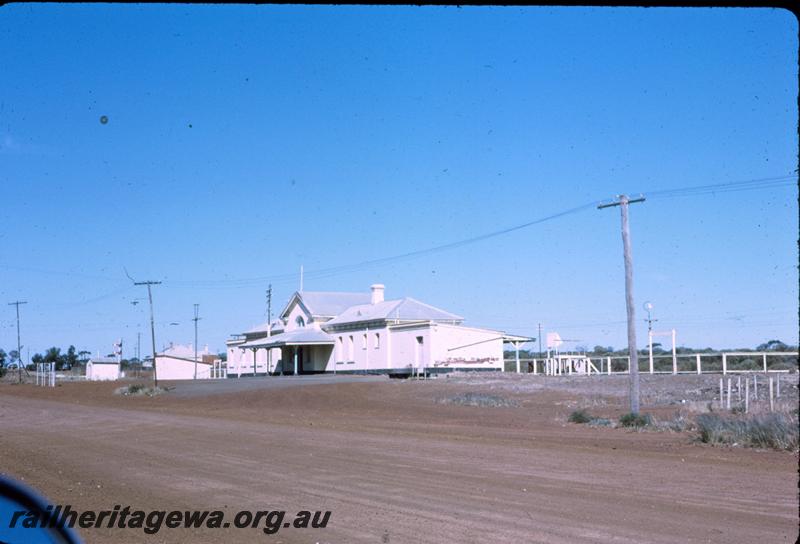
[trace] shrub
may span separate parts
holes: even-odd
[[[160,387],[154,388],[146,386],[143,384],[132,384],[127,386],[115,389],[114,393],[118,395],[131,396],[148,396],[150,397],[162,394],[170,389]]]
[[[586,410],[581,409],[572,412],[568,417],[568,421],[572,423],[583,424],[589,423],[593,419]]]
[[[697,417],[696,421],[701,441],[710,444],[739,444],[747,446],[785,450],[796,450],[798,446],[798,423],[796,419],[783,413],[771,413],[734,418],[726,417],[716,414],[702,414]]]
[[[727,366],[728,370],[759,370],[761,367],[761,365],[753,359],[749,358],[743,359],[735,359],[732,361],[728,361]]]
[[[518,406],[517,402],[500,396],[478,393],[469,392],[463,394],[438,400],[439,404],[452,404],[464,406],[493,407],[513,407]]]
[[[612,426],[612,421],[606,418],[593,418],[589,421],[588,425],[593,426]]]
[[[641,414],[627,413],[619,418],[620,425],[624,427],[643,427],[651,424],[651,417],[647,414]]]
[[[679,413],[670,419],[664,419],[660,420],[653,417],[649,425],[656,429],[661,431],[678,432],[682,432],[692,428],[692,422]]]

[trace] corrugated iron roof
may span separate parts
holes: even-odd
[[[266,338],[262,338],[244,343],[236,347],[241,348],[256,348],[277,347],[287,345],[334,345],[334,338],[321,330],[311,327],[307,327],[283,333]]]
[[[458,322],[463,321],[463,317],[457,315],[424,303],[409,297],[401,299],[386,301],[375,304],[360,304],[349,308],[333,319],[325,323],[324,326],[379,320],[421,321],[435,321]]]
[[[345,292],[330,292],[304,291],[299,293],[303,303],[313,316],[337,316],[352,306],[369,303],[371,299],[371,293]]]
[[[93,358],[89,359],[88,363],[97,364],[118,364],[118,359],[111,357],[101,357],[97,358]]]

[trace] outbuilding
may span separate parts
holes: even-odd
[[[158,380],[176,380],[209,379],[214,377],[215,362],[217,362],[217,356],[209,352],[208,347],[197,354],[197,359],[195,359],[192,345],[185,346],[181,345],[171,345],[156,356],[156,376]]]
[[[90,381],[99,381],[116,380],[121,377],[120,364],[118,358],[108,357],[96,357],[89,360],[86,365],[86,379]]]

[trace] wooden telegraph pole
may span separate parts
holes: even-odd
[[[153,369],[154,387],[158,388],[156,362],[156,347],[154,329],[154,321],[153,306],[152,293],[151,289],[152,285],[158,285],[162,283],[159,281],[149,281],[135,282],[134,280],[134,285],[143,285],[147,286],[150,311],[151,337],[152,345]]]
[[[18,349],[17,350],[18,382],[22,384],[22,369],[23,363],[21,351],[20,321],[19,306],[28,303],[25,301],[21,301],[17,300],[8,304],[16,306],[16,314],[17,336],[18,343],[17,344]],[[27,368],[26,371],[27,374]]]
[[[598,209],[619,206],[621,211],[621,222],[624,256],[625,278],[625,289],[627,316],[627,330],[630,365],[629,375],[630,393],[630,405],[631,413],[638,415],[640,406],[638,359],[635,324],[635,310],[633,296],[633,270],[628,215],[628,204],[646,201],[644,197],[630,199],[625,195],[619,195],[617,201],[607,204],[598,205]]]
[[[198,350],[198,334],[197,330],[198,322],[201,318],[199,316],[199,304],[194,304],[194,319],[193,317],[194,325],[195,340],[194,345],[194,379],[197,380]]]

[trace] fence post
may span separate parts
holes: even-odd
[[[745,384],[745,413],[748,413],[749,409],[749,377],[746,377]]]
[[[697,373],[698,375],[702,374],[701,367],[701,356],[700,354],[696,354],[696,367]]]
[[[723,375],[726,375],[727,373],[727,354],[723,353],[722,356],[722,365]]]
[[[677,375],[677,368],[676,343],[676,333],[675,329],[672,329],[672,351],[673,371],[673,375]]]
[[[778,374],[776,376],[776,390],[777,388],[776,394],[776,398],[780,398],[780,386],[781,376],[782,375]]]
[[[765,353],[762,354],[763,362],[763,370],[765,374],[768,372],[767,367],[767,354]]]
[[[769,379],[769,398],[770,411],[771,413],[774,409],[773,392],[773,380],[771,376]]]
[[[754,400],[758,400],[757,385],[757,375],[755,374],[753,375],[754,387]]]
[[[726,407],[729,411],[730,410],[731,406],[731,378],[728,378],[727,383],[727,400]]]
[[[722,408],[724,404],[724,393],[723,378],[720,378],[719,383],[720,404],[719,404],[721,409]]]
[[[610,355],[607,359],[607,373],[610,377],[611,373],[611,359]]]
[[[740,374],[737,378],[737,398],[738,402],[741,402],[741,376]]]

